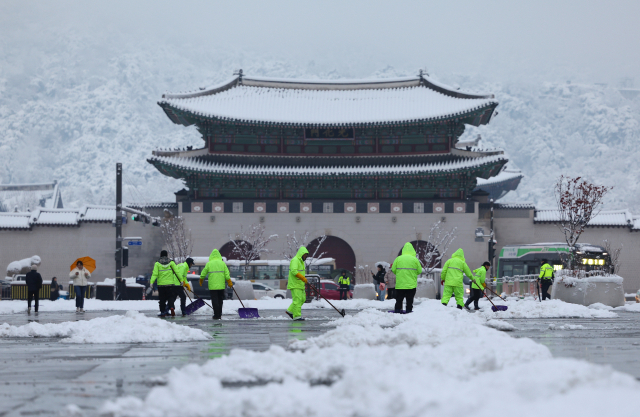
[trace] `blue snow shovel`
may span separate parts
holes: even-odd
[[[239,308],[238,311],[240,318],[260,318],[259,313],[257,308],[245,308],[244,304],[243,303],[235,289],[235,287],[231,287],[236,295],[242,306],[242,308]]]
[[[187,289],[185,288],[184,290],[191,303],[185,307],[185,313],[186,315],[190,315],[205,305],[205,304],[204,300],[198,297],[194,294],[195,299],[196,297],[196,301],[193,301],[189,295]]]
[[[502,311],[506,311],[508,310],[508,306],[501,306],[503,305],[496,306],[487,295],[486,295],[483,290],[483,295],[489,300],[492,305],[492,310],[493,312]],[[477,287],[481,287],[474,281],[476,280],[471,279],[471,280]],[[502,299],[499,295],[498,297]]]

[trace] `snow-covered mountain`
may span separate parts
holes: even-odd
[[[308,62],[303,63],[257,53],[221,49],[202,51],[195,47],[114,42],[107,45],[77,35],[65,33],[60,35],[54,45],[6,41],[0,44],[0,151],[3,156],[0,168],[0,182],[5,183],[60,181],[65,205],[112,204],[114,199],[115,162],[123,162],[125,175],[125,202],[174,201],[173,193],[183,187],[180,182],[161,175],[145,160],[156,147],[202,146],[202,141],[195,129],[175,126],[155,103],[165,91],[191,90],[229,78],[234,70],[242,67],[246,74],[298,78],[353,78],[397,76],[417,73],[416,69],[404,68],[402,62],[390,62],[389,67],[377,69],[355,67],[342,71]],[[468,129],[466,135],[483,134],[481,145],[503,147],[511,157],[511,167],[521,168],[526,176],[517,192],[508,195],[504,201],[531,201],[542,207],[553,206],[552,185],[560,173],[585,176],[600,183],[616,186],[607,200],[607,208],[640,208],[637,180],[640,170],[635,162],[640,156],[637,146],[640,135],[640,99],[626,100],[615,88],[586,83],[532,82],[524,78],[509,80],[491,79],[487,76],[436,74],[439,80],[468,90],[493,92],[500,101],[499,114],[488,127]]]

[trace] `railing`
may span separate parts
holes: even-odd
[[[522,275],[503,277],[491,280],[488,279],[486,283],[492,290],[501,295],[504,294],[508,296],[516,296],[522,298],[530,296],[536,298],[538,297],[537,281],[539,280],[539,274]],[[580,279],[595,276],[612,276],[613,274],[600,270],[587,271],[581,270],[569,270],[563,269],[554,271],[555,278],[560,279],[564,277],[570,277]]]

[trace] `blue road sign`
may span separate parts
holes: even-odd
[[[128,246],[142,246],[142,241],[129,241],[128,244]]]

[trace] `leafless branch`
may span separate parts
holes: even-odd
[[[262,255],[274,252],[266,247],[278,238],[277,234],[265,236],[265,226],[258,224],[253,224],[245,230],[242,225],[240,232],[234,235],[229,234],[229,239],[234,247],[232,252],[237,255],[240,259],[245,261],[245,267],[248,266],[251,261],[260,259]]]
[[[422,266],[424,275],[432,272],[445,256],[457,235],[457,226],[449,230],[445,230],[441,221],[432,224],[428,237],[425,244],[419,244],[423,235],[414,226],[414,230],[416,237],[416,255]]]
[[[191,230],[186,228],[182,217],[165,217],[161,223],[160,228],[164,241],[165,246],[169,256],[177,262],[182,262],[192,255],[193,243]]]
[[[621,243],[620,247],[614,248],[612,242],[607,239],[603,240],[603,246],[610,257],[611,263],[610,269],[610,273],[614,274],[618,273],[620,268],[622,264],[621,257],[621,253],[623,249],[623,245]]]

